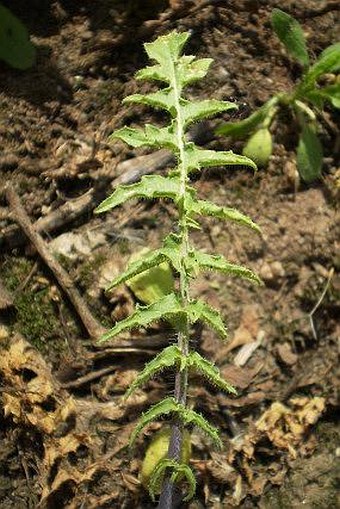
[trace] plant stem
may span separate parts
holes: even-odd
[[[189,290],[189,281],[185,263],[190,249],[189,238],[189,230],[187,222],[187,214],[186,201],[188,177],[188,173],[185,163],[185,136],[183,128],[183,124],[180,101],[181,89],[177,81],[176,70],[176,62],[173,65],[173,77],[172,84],[175,96],[176,114],[176,129],[177,145],[179,149],[179,165],[181,186],[178,203],[179,221],[179,229],[181,260],[179,278],[179,287],[182,307],[185,308],[190,301]],[[168,473],[165,477],[159,502],[158,509],[173,509],[180,500],[180,494],[171,480],[171,476]],[[179,419],[175,419],[172,425],[172,429],[168,452],[168,458],[180,462],[183,437],[183,425]],[[175,392],[174,396],[177,402],[185,406],[187,402],[188,374],[188,369],[185,368],[176,373],[175,380]],[[179,326],[178,340],[177,344],[183,356],[188,356],[189,352],[189,345],[190,325],[187,316]]]

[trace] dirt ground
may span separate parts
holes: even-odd
[[[274,1],[136,0],[61,1],[47,2],[14,0],[2,2],[23,20],[37,49],[37,63],[31,70],[17,71],[0,62],[0,417],[0,509],[46,508],[154,508],[138,475],[145,450],[160,423],[150,426],[133,451],[128,451],[128,438],[141,412],[173,390],[173,377],[167,372],[123,404],[120,396],[147,360],[172,338],[165,324],[120,337],[115,341],[98,347],[96,340],[104,328],[130,313],[137,299],[130,289],[121,287],[106,296],[103,288],[124,267],[131,254],[149,246],[156,246],[173,225],[175,211],[170,203],[147,202],[128,204],[98,218],[92,209],[121,182],[131,182],[147,171],[164,173],[171,163],[168,154],[131,150],[121,142],[109,143],[108,137],[116,127],[162,121],[162,115],[141,107],[120,105],[125,96],[150,86],[136,82],[133,74],[147,63],[142,44],[173,29],[192,31],[186,53],[215,59],[208,77],[188,90],[189,97],[233,100],[241,106],[233,119],[245,117],[275,93],[291,89],[302,70],[290,61],[270,27],[270,11],[277,6],[296,17],[303,26],[312,57],[339,39],[339,4],[329,0]],[[296,179],[294,146],[297,131],[288,116],[275,126],[276,138],[270,165],[254,174],[242,168],[203,171],[194,182],[201,195],[216,203],[237,207],[261,225],[262,236],[214,219],[203,221],[203,231],[194,234],[195,245],[251,267],[265,280],[263,288],[208,273],[196,282],[193,291],[220,308],[230,331],[229,343],[223,344],[207,329],[195,331],[199,350],[219,366],[224,376],[238,389],[238,397],[228,397],[194,379],[190,391],[192,406],[220,428],[224,447],[220,452],[194,429],[192,463],[198,482],[196,497],[185,508],[329,509],[339,507],[340,431],[337,423],[339,380],[339,298],[340,294],[339,217],[339,117],[327,107],[321,119],[324,162],[322,179],[308,186]],[[242,150],[242,143],[213,135],[220,118],[196,127],[194,134],[206,148]],[[53,272],[53,258],[65,269],[61,274]],[[25,213],[35,226],[30,241],[27,236],[30,226]],[[44,238],[40,249],[36,231]]]

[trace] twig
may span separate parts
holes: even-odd
[[[87,305],[82,298],[78,291],[74,286],[69,274],[63,269],[59,263],[51,254],[46,246],[44,241],[40,235],[35,230],[27,214],[22,205],[19,197],[12,186],[8,185],[6,189],[6,197],[12,212],[13,217],[20,226],[25,234],[35,247],[37,251],[54,275],[63,290],[73,305],[79,316],[89,335],[93,339],[97,339],[107,331],[93,316]]]
[[[317,302],[313,308],[308,315],[314,339],[318,341],[318,338],[314,324],[313,317],[313,316],[321,304],[327,292],[330,285],[331,280],[334,274],[334,268],[332,267],[329,272],[329,273],[326,284]]]

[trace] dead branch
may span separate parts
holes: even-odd
[[[39,233],[35,229],[22,205],[19,197],[12,186],[8,185],[6,189],[6,197],[11,210],[13,219],[18,223],[25,234],[29,239],[36,249],[40,256],[52,272],[57,280],[60,286],[68,297],[74,307],[89,335],[93,339],[98,339],[106,330],[93,316],[87,305],[76,288],[75,288],[71,279],[67,272],[63,269],[57,260],[53,257]]]

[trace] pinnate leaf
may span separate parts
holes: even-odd
[[[275,7],[272,12],[272,19],[271,19],[274,30],[280,40],[284,45],[289,54],[297,60],[302,65],[306,67],[309,65],[309,58],[305,38],[301,27],[297,20],[285,12]]]
[[[96,213],[100,213],[105,212],[124,203],[129,199],[142,198],[152,199],[157,198],[168,198],[175,201],[178,199],[180,187],[180,182],[177,176],[173,175],[172,177],[164,177],[157,175],[148,175],[143,177],[139,182],[129,185],[122,185],[117,188],[114,193],[104,200],[95,210]]]

